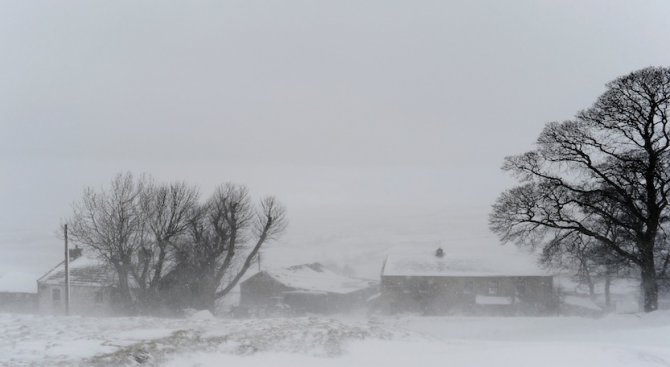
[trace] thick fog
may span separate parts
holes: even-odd
[[[495,197],[513,181],[498,169],[504,156],[529,150],[545,122],[567,119],[593,102],[607,81],[637,68],[668,63],[667,24],[670,7],[665,1],[602,1],[355,2],[162,1],[137,3],[133,1],[6,2],[0,12],[0,143],[2,175],[0,195],[0,238],[3,247],[2,268],[38,276],[60,259],[61,245],[54,233],[86,186],[102,187],[119,171],[147,172],[162,180],[184,180],[199,186],[206,197],[221,182],[247,184],[253,195],[275,194],[288,208],[290,225],[284,237],[267,249],[279,264],[317,260],[353,261],[364,273],[377,274],[383,254],[391,247],[441,243],[444,248],[462,247],[483,252],[499,251],[496,238],[487,231],[486,216]]]

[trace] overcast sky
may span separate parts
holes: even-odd
[[[385,246],[440,241],[447,247],[458,241],[486,251],[498,244],[486,227],[488,208],[502,190],[514,182],[498,169],[504,156],[529,150],[546,121],[568,119],[595,100],[608,80],[642,67],[670,64],[670,1],[616,1],[385,1],[19,1],[0,3],[0,243],[6,255],[0,259],[0,271],[24,265],[34,272],[59,260],[61,242],[52,235],[84,187],[105,185],[117,171],[149,172],[161,180],[185,180],[200,186],[205,197],[223,181],[247,184],[255,196],[274,194],[287,205],[291,222],[288,233],[275,248],[307,261],[333,254],[358,258],[360,253],[382,253]]]

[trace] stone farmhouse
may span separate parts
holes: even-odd
[[[381,275],[381,294],[378,306],[388,312],[416,312],[428,315],[459,314],[492,315],[543,315],[557,312],[558,302],[553,285],[553,276],[539,268],[533,267],[522,269],[505,263],[504,259],[458,258],[448,257],[441,248],[433,253],[428,252],[397,255],[390,255],[383,264]]]

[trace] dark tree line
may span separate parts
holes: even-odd
[[[267,197],[254,204],[244,186],[229,184],[220,186],[209,199],[201,202],[198,189],[183,182],[159,183],[146,176],[136,177],[129,173],[117,175],[106,188],[85,190],[81,200],[73,206],[73,215],[69,221],[70,235],[74,241],[89,249],[113,268],[116,274],[119,301],[131,311],[155,310],[159,307],[176,309],[188,307],[213,310],[217,300],[234,288],[255,259],[263,245],[276,238],[286,227],[285,209],[274,197]]]
[[[589,109],[579,112],[573,120],[548,123],[538,138],[536,150],[505,158],[503,169],[512,173],[520,180],[520,185],[502,193],[494,205],[490,218],[490,227],[506,242],[511,241],[521,245],[542,246],[545,258],[572,257],[577,263],[581,259],[614,267],[632,267],[640,273],[645,312],[657,310],[659,281],[665,279],[670,261],[666,231],[669,216],[668,199],[670,192],[670,128],[668,118],[670,111],[670,68],[649,67],[618,78],[607,84],[607,89]]]

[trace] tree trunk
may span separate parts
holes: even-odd
[[[589,271],[588,265],[586,262],[586,260],[582,259],[581,262],[581,272],[583,281],[587,284],[589,292],[589,296],[592,301],[595,297],[595,285],[591,276],[590,269]]]
[[[611,294],[610,290],[611,286],[611,275],[607,269],[605,276],[604,295],[605,293],[605,303],[608,309],[612,306],[611,303]]]
[[[658,286],[656,276],[656,272],[653,255],[649,256],[646,256],[641,266],[641,287],[643,294],[643,306],[644,312],[651,312],[657,310],[658,306]]]
[[[213,314],[215,314],[216,310],[216,297],[214,296],[214,292],[209,292],[206,294],[202,296],[204,296],[201,300],[199,309],[204,310],[208,310]]]
[[[207,264],[197,268],[193,269],[190,275],[192,282],[197,285],[191,289],[191,299],[186,302],[190,307],[199,310],[210,310],[213,314],[215,310],[216,292],[219,284],[214,280],[216,270],[212,264]]]
[[[127,266],[120,264],[116,266],[118,279],[120,303],[125,312],[130,312],[132,304],[132,297],[128,280],[129,278],[129,272]]]
[[[149,281],[149,288],[158,293],[158,288],[162,275],[163,266],[165,262],[166,254],[166,248],[167,244],[163,241],[161,239],[158,243],[159,250],[159,254],[157,262],[154,266],[154,274]]]
[[[216,288],[213,286],[211,281],[198,290],[191,302],[191,307],[198,310],[209,310],[213,314],[215,313],[216,299],[215,292],[216,294]]]
[[[587,281],[589,290],[589,296],[592,301],[595,297],[595,285],[591,278],[589,277]]]

